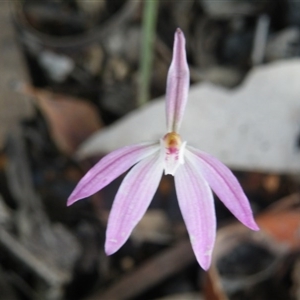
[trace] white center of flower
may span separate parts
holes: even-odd
[[[165,135],[160,141],[161,147],[161,156],[164,166],[164,170],[166,175],[169,174],[174,176],[176,171],[181,164],[184,164],[184,152],[186,144],[186,142],[182,142],[180,136],[175,132],[170,132]]]

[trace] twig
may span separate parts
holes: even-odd
[[[56,269],[51,266],[46,264],[35,256],[30,252],[9,233],[4,229],[0,227],[0,244],[4,247],[20,261],[25,265],[31,269],[35,274],[42,278],[45,282],[51,286],[60,286],[64,284],[70,280],[68,273],[64,273],[61,271]]]
[[[136,10],[137,6],[139,5],[139,1],[134,0],[130,0],[116,13],[105,23],[87,31],[87,32],[73,36],[56,37],[40,32],[34,28],[25,20],[24,15],[22,18],[22,11],[20,7],[13,6],[14,2],[11,8],[14,18],[15,24],[22,29],[25,29],[26,33],[23,38],[25,42],[31,43],[39,45],[43,45],[47,47],[53,47],[57,49],[63,49],[83,47],[95,41],[103,40],[108,36],[114,31],[125,23],[130,19]]]
[[[129,274],[127,274],[111,287],[105,291],[99,292],[90,298],[85,300],[121,300],[130,299],[157,284],[170,276],[182,270],[194,262],[195,262],[195,257],[191,248],[190,241],[188,240],[184,240],[154,257]]]

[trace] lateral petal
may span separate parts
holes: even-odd
[[[228,167],[227,167],[217,159],[211,155],[189,146],[186,152],[186,154],[203,175],[205,179],[219,198],[238,220],[248,227],[253,230],[259,230],[259,229],[253,217],[253,213],[248,200],[241,187],[238,181]]]
[[[178,28],[175,34],[174,44],[173,49],[173,56],[171,64],[168,72],[166,94],[166,111],[167,129],[169,133],[173,131],[178,132],[182,119],[185,108],[187,101],[190,79],[189,70],[186,58],[185,42],[185,38],[183,32]]]
[[[80,199],[85,198],[95,193],[100,190],[126,171],[135,164],[144,158],[152,154],[160,149],[158,143],[142,143],[134,145],[124,147],[114,151],[107,155],[98,162],[95,166],[91,168],[79,182],[74,190],[68,199],[67,205],[69,206]]]
[[[132,169],[125,177],[116,195],[109,217],[106,234],[105,251],[107,255],[110,255],[117,251],[126,241],[130,235],[133,229],[143,216],[145,213],[158,187],[163,171],[163,166],[159,154],[155,153],[141,161],[136,165]]]
[[[216,219],[214,207],[214,202],[212,192],[209,186],[200,173],[196,170],[188,159],[186,159],[185,164],[179,167],[175,175],[175,186],[181,212],[187,228],[194,253],[201,267],[205,270],[209,268],[211,261],[211,257],[216,235]]]

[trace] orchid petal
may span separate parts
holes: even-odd
[[[106,236],[105,251],[107,255],[110,255],[117,251],[127,240],[133,229],[143,216],[147,209],[158,187],[162,175],[163,169],[162,163],[159,154],[156,153],[146,158],[133,167],[131,171],[125,177],[116,195],[110,214],[107,227]]]
[[[155,152],[159,152],[159,148],[158,143],[152,143],[143,143],[124,147],[114,151],[107,155],[103,158],[92,168],[87,172],[85,176],[81,179],[72,193],[69,198],[67,204],[68,206],[81,199],[89,196],[95,193],[100,190],[111,182],[139,161]]]
[[[173,50],[173,56],[171,64],[169,70],[167,79],[166,102],[166,110],[167,128],[168,132],[178,132],[181,123],[187,100],[189,85],[189,70],[186,58],[185,44],[185,40],[183,32],[179,29],[176,30],[174,43]]]
[[[237,219],[252,230],[259,230],[259,229],[253,217],[252,211],[249,202],[238,181],[228,167],[227,167],[216,158],[206,153],[192,147],[188,147],[186,154],[196,167],[197,167],[218,197]]]
[[[216,235],[216,220],[214,208],[214,202],[212,192],[208,184],[197,170],[193,166],[186,158],[185,164],[178,168],[175,177],[175,186],[179,204],[189,235],[193,250],[198,261],[202,268],[206,270],[209,268],[211,261],[211,257]]]

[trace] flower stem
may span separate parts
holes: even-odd
[[[140,60],[140,78],[138,96],[138,106],[142,106],[144,104],[149,101],[150,95],[151,71],[152,67],[153,53],[153,47],[155,36],[155,27],[157,18],[158,6],[158,0],[146,0],[144,3],[143,19],[142,30],[142,42]]]

